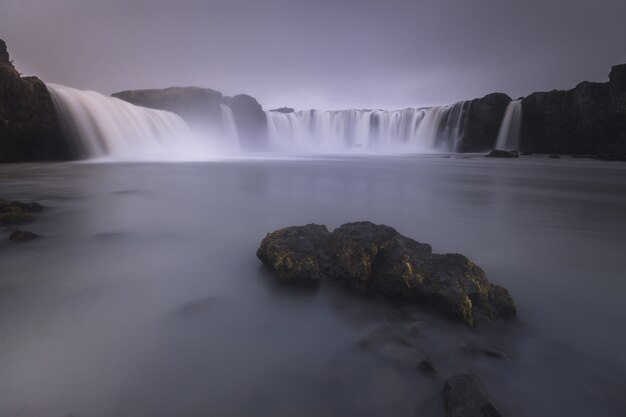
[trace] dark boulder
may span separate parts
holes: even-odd
[[[485,157],[494,158],[519,158],[519,154],[516,150],[512,150],[510,151],[494,149],[489,154],[485,155]]]
[[[502,93],[494,93],[483,97],[475,99],[471,101],[465,115],[462,130],[462,139],[458,150],[461,152],[481,152],[494,148],[507,105],[511,102],[511,98],[507,95]]]
[[[0,162],[10,162],[71,159],[75,157],[62,131],[52,99],[44,83],[36,77],[22,77],[11,62],[4,41],[0,41]]]
[[[12,225],[26,223],[32,221],[33,217],[30,213],[33,213],[42,211],[42,207],[40,204],[32,202],[28,203],[16,201],[8,202],[10,201],[0,200],[0,225]]]
[[[445,381],[443,392],[443,397],[446,414],[446,417],[501,417],[501,413],[497,409],[493,403],[481,379],[474,373],[465,373],[452,376]]]
[[[26,242],[31,241],[38,238],[39,236],[29,231],[17,229],[10,234],[9,238],[11,241],[18,242]]]
[[[516,315],[516,310],[512,299],[506,289],[489,283],[483,271],[464,256],[459,254],[433,254],[430,245],[420,243],[401,235],[393,228],[368,222],[347,223],[329,234],[325,226],[311,225],[281,229],[266,236],[257,252],[259,259],[273,270],[279,281],[296,284],[317,284],[327,278],[340,282],[355,293],[379,294],[391,299],[403,300],[419,305],[427,305],[451,317],[473,326],[477,317],[485,317],[493,319],[510,319]]]
[[[561,157],[560,155],[556,154],[552,154],[547,157],[550,159],[560,159]]]
[[[322,225],[310,224],[305,226],[284,228],[269,234],[264,238],[257,252],[257,257],[274,271],[275,276],[280,282],[294,285],[307,286],[317,286],[326,276],[328,267],[325,250],[329,236],[327,228]]]

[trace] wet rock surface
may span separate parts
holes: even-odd
[[[53,103],[52,99],[44,83],[36,77],[22,77],[10,61],[5,42],[0,39],[0,162],[12,162],[50,160],[62,160],[71,159],[75,156],[62,132]]]
[[[16,229],[9,235],[9,239],[12,241],[17,242],[26,242],[34,240],[38,238],[39,236],[31,232],[26,230]]]
[[[8,202],[10,201],[0,200],[0,225],[13,225],[26,223],[33,220],[31,213],[42,212],[42,206],[37,203],[27,203],[16,201]]]
[[[485,155],[486,157],[493,158],[519,158],[519,155],[520,156],[518,152],[514,150],[509,151],[503,150],[493,149],[489,154]]]
[[[433,254],[430,245],[420,243],[404,236],[391,227],[367,222],[346,223],[329,234],[325,226],[312,224],[281,229],[267,235],[263,240],[257,252],[257,257],[274,272],[275,277],[281,282],[294,285],[316,286],[327,280],[341,283],[355,293],[382,295],[389,299],[405,301],[415,305],[427,306],[449,317],[474,325],[477,318],[510,319],[516,316],[516,308],[507,290],[488,281],[483,271],[466,257],[459,254]]]
[[[443,396],[446,413],[446,417],[501,417],[501,414],[493,403],[481,379],[474,372],[453,375],[445,381],[443,392]]]

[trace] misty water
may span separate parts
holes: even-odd
[[[346,157],[272,160],[248,159],[190,163],[78,163],[0,165],[1,197],[41,202],[46,208],[28,228],[44,237],[28,244],[0,243],[0,416],[94,417],[116,416],[444,416],[440,393],[446,376],[473,369],[481,376],[499,409],[507,416],[617,416],[626,411],[626,336],[622,322],[626,314],[626,165],[577,159],[552,160],[530,157],[517,160],[491,160],[480,157],[405,156],[399,157]],[[388,224],[415,240],[432,244],[434,252],[462,252],[482,267],[491,281],[507,287],[516,301],[520,318],[497,327],[482,325],[473,330],[423,310],[389,305],[383,300],[356,297],[338,288],[324,286],[317,291],[300,291],[279,286],[254,255],[264,234],[281,227],[316,222],[332,228],[356,219]],[[438,373],[429,376],[360,344],[379,331],[399,334],[431,359]]]

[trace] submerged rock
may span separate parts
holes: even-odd
[[[368,222],[347,223],[330,233],[325,226],[313,224],[282,229],[269,234],[264,238],[257,252],[257,257],[274,271],[276,277],[280,282],[298,285],[316,285],[327,279],[340,282],[355,293],[379,294],[391,299],[403,300],[418,305],[427,305],[451,317],[473,326],[478,315],[494,319],[511,319],[517,314],[511,297],[506,289],[490,283],[481,269],[461,254],[433,254],[430,245],[417,242],[400,234],[393,228]]]
[[[501,417],[501,413],[497,409],[493,403],[483,383],[475,373],[465,373],[455,375],[447,379],[444,385],[443,396],[446,413],[446,417]]]
[[[493,149],[489,154],[485,155],[486,157],[493,158],[519,158],[519,154],[517,150],[512,150],[508,151],[504,150]]]
[[[9,237],[10,240],[16,242],[26,242],[31,241],[39,237],[39,236],[29,231],[17,229],[11,233]]]
[[[9,202],[4,200],[0,200],[0,225],[10,225],[26,223],[32,221],[32,217],[30,213],[42,211],[42,205],[33,202],[27,203],[16,201]]]

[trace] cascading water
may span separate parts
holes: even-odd
[[[463,125],[470,102],[460,102],[453,105],[423,109],[407,109],[391,111],[381,110],[354,110],[320,111],[315,110],[286,113],[272,111],[267,113],[269,138],[272,149],[302,152],[333,152],[352,151],[401,153],[408,152],[456,151],[462,138]]]
[[[515,101],[512,101],[507,105],[502,123],[499,132],[496,144],[496,149],[505,150],[519,150],[520,142],[522,118],[522,102],[519,100]]]
[[[83,91],[55,84],[46,84],[52,97],[63,127],[72,139],[81,157],[88,158],[123,159],[191,159],[211,156],[211,150],[207,143],[198,139],[183,120],[177,115],[170,112],[139,107],[118,99],[90,91]]]

